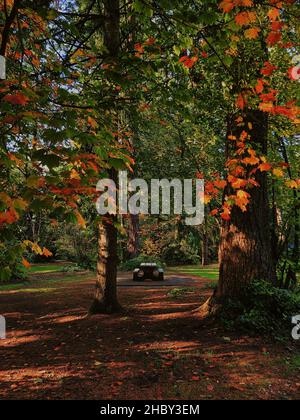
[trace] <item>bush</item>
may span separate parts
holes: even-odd
[[[180,242],[174,243],[169,244],[164,250],[162,254],[163,260],[169,265],[196,265],[200,263],[200,257],[194,253],[195,251],[185,239]]]
[[[237,302],[230,301],[222,308],[221,317],[224,321],[226,325],[230,327],[235,326],[247,332],[253,332],[267,335],[271,335],[276,338],[283,338],[289,336],[292,327],[291,320],[294,315],[300,314],[300,293],[286,290],[275,287],[264,281],[254,281],[248,288],[243,301]]]
[[[27,271],[22,263],[22,258],[23,248],[19,245],[13,240],[7,240],[4,242],[0,242],[0,284],[8,283],[13,282],[18,282],[27,278]]]
[[[124,271],[132,271],[140,266],[140,264],[145,263],[156,263],[159,267],[163,267],[166,265],[158,259],[159,258],[142,255],[139,256],[133,259],[129,260],[125,262],[120,265],[120,269]]]

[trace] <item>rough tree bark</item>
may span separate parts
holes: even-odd
[[[128,234],[127,251],[127,255],[129,259],[131,259],[136,258],[139,254],[139,215],[129,215],[128,222]]]
[[[202,239],[203,237],[202,244],[202,248],[201,252],[202,258],[202,265],[203,267],[208,265],[209,263],[208,252],[209,254],[209,244],[207,226],[207,216],[205,213],[205,216],[203,228],[203,234]]]
[[[269,219],[269,210],[267,176],[265,172],[257,171],[256,180],[261,187],[254,187],[250,190],[251,200],[248,211],[243,213],[236,205],[233,209],[230,223],[224,221],[221,230],[221,238],[219,250],[219,259],[220,265],[219,282],[214,294],[200,309],[201,316],[205,316],[216,313],[222,304],[226,303],[228,299],[238,300],[243,298],[246,287],[254,280],[263,280],[276,284],[276,274],[275,263],[272,252],[270,235],[271,229]],[[268,116],[260,111],[247,112],[244,120],[252,124],[251,139],[254,148],[264,154],[267,154]],[[229,123],[228,132],[238,135],[243,128],[235,127],[233,118]],[[230,194],[229,188],[225,193]]]
[[[115,226],[116,220],[116,216],[109,215],[99,224],[98,252],[96,290],[94,300],[90,309],[90,314],[109,313],[118,312],[121,308],[118,302],[117,295],[117,266],[118,262],[117,247],[117,230]],[[104,30],[104,44],[109,53],[109,61],[117,61],[120,50],[120,0],[104,0],[104,13],[105,17]],[[110,173],[111,178],[116,181],[117,175],[115,170],[111,170]]]

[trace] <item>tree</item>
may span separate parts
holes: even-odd
[[[117,247],[118,234],[116,226],[117,217],[112,215],[103,219],[99,226],[98,249],[97,276],[95,297],[90,310],[90,314],[105,313],[112,313],[120,310],[120,306],[117,297],[117,266],[118,262]],[[120,0],[104,0],[104,14],[105,18],[104,29],[104,45],[109,53],[109,60],[117,65],[118,58],[120,50]],[[117,174],[114,168],[109,172],[113,181],[117,181]]]

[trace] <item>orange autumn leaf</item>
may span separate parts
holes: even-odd
[[[288,180],[290,181],[286,181],[286,186],[289,188],[294,189],[298,189],[300,186],[300,180],[296,181],[297,180]]]
[[[219,181],[215,181],[214,184],[217,188],[222,189],[224,189],[226,187],[227,183],[225,180],[217,180]]]
[[[273,103],[262,103],[259,105],[259,109],[264,112],[272,112],[274,108],[274,107]]]
[[[219,4],[219,8],[223,10],[224,13],[228,13],[235,8],[235,3],[233,1],[229,0],[225,0],[223,1]]]
[[[24,258],[22,258],[22,263],[25,268],[29,269],[31,266],[31,264]]]
[[[29,102],[29,98],[26,96],[21,92],[14,94],[8,94],[3,97],[3,101],[11,103],[13,105],[19,105],[24,106]]]
[[[245,37],[248,39],[257,39],[257,36],[258,38],[260,31],[261,33],[261,29],[257,27],[252,27],[254,28],[247,29],[245,32]]]
[[[89,115],[87,122],[88,120],[88,124],[94,129],[98,127],[98,124],[96,120],[90,116]]]
[[[272,75],[273,72],[279,68],[275,66],[268,62],[266,62],[265,61],[264,66],[261,70],[261,74],[262,74],[266,76],[268,76]]]
[[[284,173],[282,169],[278,168],[274,168],[273,171],[273,175],[279,178],[280,178],[284,177]]]
[[[263,92],[264,88],[264,81],[262,79],[258,79],[257,84],[255,88],[256,92],[259,94]]]
[[[257,17],[255,12],[251,12],[243,11],[245,12],[240,12],[237,16],[236,14],[235,20],[236,24],[240,25],[238,26],[243,26],[247,25],[256,21]]]
[[[219,212],[219,210],[217,209],[215,209],[211,211],[210,214],[212,216],[216,216]]]
[[[239,190],[235,198],[235,204],[244,212],[248,211],[247,210],[247,205],[248,205],[250,201],[249,200],[250,194],[245,191],[241,190]]]
[[[48,250],[48,249],[44,247],[42,251],[42,252],[45,257],[49,257],[53,256],[52,252]]]
[[[247,185],[247,181],[243,179],[239,178],[237,178],[232,180],[231,184],[234,189],[239,189],[246,186]]]
[[[247,100],[245,96],[241,93],[240,93],[237,99],[236,104],[239,108],[243,110],[247,104]]]
[[[247,164],[248,165],[254,166],[258,164],[259,163],[259,159],[256,156],[252,155],[250,156],[252,157],[248,157],[244,159],[243,158],[243,163]]]
[[[83,217],[79,212],[80,211],[75,211],[75,215],[77,219],[77,220],[78,223],[81,227],[86,228],[86,222]]]
[[[268,163],[263,163],[259,166],[259,170],[262,172],[266,172],[271,170],[272,169],[272,165]]]
[[[276,19],[280,16],[280,12],[277,8],[273,8],[270,10],[269,11],[267,15],[271,21],[273,21],[278,20]]]
[[[279,31],[283,28],[284,24],[283,22],[277,21],[273,21],[271,25],[272,31]]]
[[[239,5],[245,7],[252,7],[253,5],[253,1],[251,0],[239,0]]]
[[[227,211],[225,211],[221,214],[221,218],[226,221],[230,221],[231,219],[231,213]]]
[[[276,44],[281,40],[282,36],[281,32],[271,32],[268,36],[266,40],[267,44],[271,46],[275,45]]]

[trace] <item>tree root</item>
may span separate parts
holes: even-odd
[[[193,311],[193,315],[194,314],[201,319],[211,319],[216,318],[220,311],[222,307],[222,305],[218,303],[217,302],[215,296],[216,295],[213,295],[202,305],[198,308]]]
[[[108,303],[94,299],[94,300],[89,310],[89,315],[106,314],[110,314],[119,313],[123,311],[123,309],[121,305],[117,302],[112,303]]]

